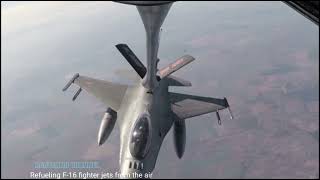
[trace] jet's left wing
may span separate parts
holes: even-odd
[[[197,96],[185,94],[176,93],[170,92],[170,96],[171,106],[172,112],[180,119],[185,119],[193,117],[212,112],[216,112],[223,109],[228,108],[230,112],[231,117],[232,119],[232,116],[227,99],[226,98],[222,99],[206,97]]]
[[[127,85],[124,85],[116,83],[106,81],[92,78],[84,76],[80,76],[79,74],[76,74],[70,81],[63,90],[64,91],[73,83],[77,84],[81,88],[79,90],[76,94],[73,99],[73,101],[83,88],[85,90],[94,96],[102,102],[110,107],[114,110],[117,111],[120,107],[123,97],[127,89]]]

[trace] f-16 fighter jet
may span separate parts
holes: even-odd
[[[63,89],[65,91],[73,83],[80,87],[73,98],[75,101],[82,89],[91,94],[101,101],[108,107],[102,120],[98,134],[98,145],[102,145],[107,139],[114,127],[115,123],[118,123],[120,130],[120,157],[119,162],[121,175],[125,176],[134,173],[151,173],[154,169],[159,151],[164,138],[173,125],[174,144],[176,153],[180,159],[183,155],[185,150],[186,136],[186,127],[185,123],[186,119],[192,118],[206,113],[215,112],[217,116],[219,124],[221,124],[219,110],[227,108],[230,113],[231,120],[232,116],[227,98],[214,98],[191,95],[168,91],[168,86],[191,86],[190,82],[172,75],[176,71],[196,59],[189,55],[184,55],[165,67],[157,69],[158,62],[159,34],[161,26],[173,2],[169,1],[121,1],[121,3],[136,5],[144,25],[146,33],[146,67],[126,44],[117,44],[116,47],[136,72],[139,79],[136,84],[132,85],[121,84],[97,79],[77,74],[73,77]]]

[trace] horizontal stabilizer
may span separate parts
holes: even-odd
[[[169,86],[192,86],[191,82],[183,79],[181,78],[176,77],[176,76],[171,75],[167,77],[168,85]]]
[[[123,44],[120,44],[116,45],[116,47],[125,58],[128,62],[138,74],[142,79],[145,75],[147,70],[145,66],[143,64],[131,50],[128,46],[129,45]]]
[[[194,60],[195,60],[194,57],[193,57],[189,55],[186,55],[182,56],[182,57],[178,59],[174,62],[163,68],[158,71],[159,75],[161,79],[167,76],[180,69],[181,68]]]
[[[228,108],[228,104],[225,98],[224,99],[220,99],[207,97],[196,96],[184,94],[182,94],[170,92],[170,99],[172,112],[180,119],[184,119],[193,117],[212,112],[216,112],[223,109]]]

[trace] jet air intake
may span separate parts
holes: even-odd
[[[98,144],[99,146],[103,144],[107,139],[111,133],[112,129],[113,130],[117,117],[117,112],[113,110],[110,108],[108,108],[105,113],[102,119],[99,130],[98,135]]]
[[[182,156],[183,156],[185,148],[186,138],[186,130],[185,121],[183,120],[176,120],[174,123],[174,141],[175,149],[176,153],[180,160]]]

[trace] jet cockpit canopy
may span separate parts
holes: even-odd
[[[151,123],[149,115],[145,113],[145,114],[140,115],[136,121],[131,132],[131,137],[130,144],[129,146],[131,155],[139,159],[141,159],[145,157],[150,147],[152,133],[151,132]]]

